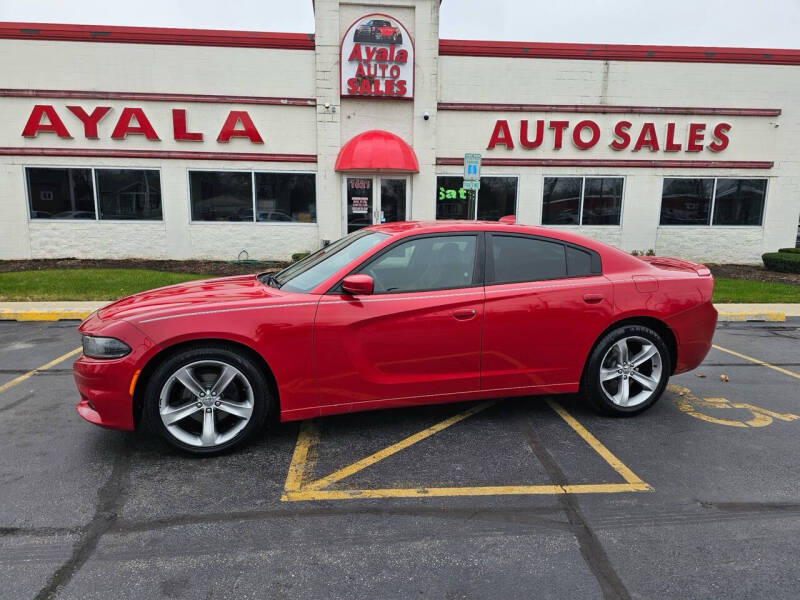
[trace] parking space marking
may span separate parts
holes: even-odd
[[[80,352],[82,348],[78,347],[37,368],[31,370],[0,386],[0,393],[1,393],[22,382],[28,379],[39,372],[47,370]]]
[[[800,379],[800,374],[766,362],[750,356],[713,344],[712,347],[715,349],[752,362],[762,366],[764,366],[797,379]]]
[[[316,449],[319,441],[320,431],[317,421],[306,421],[302,423],[287,475],[282,501],[330,500],[464,496],[537,495],[549,495],[591,493],[611,493],[651,491],[651,487],[637,476],[580,423],[554,400],[546,399],[547,404],[598,454],[623,478],[624,483],[608,483],[586,484],[438,487],[358,489],[325,489],[330,485],[362,470],[494,405],[495,400],[480,403],[472,407],[317,480],[309,481],[316,459]]]
[[[778,413],[747,403],[731,402],[725,398],[717,397],[709,397],[699,398],[691,393],[688,387],[670,384],[667,390],[680,396],[677,402],[678,409],[685,413],[698,419],[720,425],[743,428],[752,427],[763,427],[772,424],[775,419],[788,422],[800,419],[800,415],[788,413]],[[729,420],[711,416],[696,410],[697,406],[718,409],[746,409],[753,415],[751,419],[744,421]]]

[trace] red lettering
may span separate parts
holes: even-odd
[[[643,123],[643,125],[640,133],[634,146],[633,151],[639,151],[642,147],[646,147],[653,151],[659,151],[659,146],[654,123],[650,122]]]
[[[385,92],[387,96],[392,96],[397,94],[395,90],[395,82],[392,80],[385,80]],[[403,88],[405,91],[405,82],[401,82],[403,83]]]
[[[492,149],[499,144],[505,145],[509,149],[513,149],[514,146],[507,120],[497,120],[492,134],[487,149]]]
[[[396,95],[401,97],[407,95],[407,88],[405,80],[396,80],[395,85],[397,90]],[[387,86],[390,82],[387,82]]]
[[[408,62],[408,51],[406,50],[402,49],[398,51],[394,60],[395,62],[400,64],[404,64]]]
[[[699,152],[703,150],[703,144],[705,125],[704,123],[691,123],[689,126],[689,133],[687,147],[687,152]]]
[[[600,138],[600,129],[597,123],[591,120],[585,120],[579,122],[575,127],[572,135],[574,144],[580,149],[587,149],[596,145]],[[587,141],[583,141],[581,134],[582,134],[582,130],[587,128],[591,130],[591,138]]]
[[[365,95],[369,95],[370,91],[370,84],[369,80],[365,78],[361,80],[360,84],[359,93]]]
[[[612,149],[617,150],[623,150],[629,146],[631,139],[628,130],[632,125],[632,123],[628,121],[620,121],[615,124],[613,132],[615,139],[609,144]]]
[[[72,137],[54,109],[53,105],[35,105],[23,130],[22,136],[27,137],[36,137],[39,132],[50,132],[55,133],[61,138],[70,138]],[[48,123],[42,123],[42,116],[47,116]]]
[[[554,142],[553,149],[560,149],[562,146],[563,132],[569,125],[569,121],[550,121],[549,128],[554,130]]]
[[[388,49],[384,48],[379,48],[376,53],[374,60],[377,62],[387,62],[389,59]]]
[[[397,65],[391,65],[389,72],[391,78],[395,79],[399,78],[400,74],[401,74],[400,67]]]
[[[187,124],[186,109],[173,109],[172,112],[174,136],[174,139],[178,141],[203,141],[203,134],[198,132],[187,132]]]
[[[544,120],[537,120],[536,125],[536,136],[535,140],[531,141],[528,138],[528,120],[521,120],[520,127],[520,144],[526,148],[536,148],[540,146],[543,140],[544,126]]]
[[[729,139],[726,133],[731,130],[731,125],[727,123],[719,123],[714,127],[713,133],[714,141],[708,145],[708,149],[712,151],[717,152],[724,150],[729,145]]]
[[[77,117],[81,120],[84,126],[85,137],[91,139],[98,139],[98,133],[97,126],[99,122],[111,109],[111,107],[96,107],[91,114],[87,114],[85,110],[80,106],[67,106],[68,111],[69,110]]]
[[[160,139],[141,108],[136,108],[124,107],[118,121],[111,135],[112,139],[123,139],[130,134],[140,134],[145,136],[148,140],[157,141]],[[131,125],[134,118],[138,126]]]
[[[348,59],[348,61],[358,60],[359,61],[363,60],[361,52],[361,44],[355,44]]]
[[[676,143],[674,139],[675,133],[676,123],[668,123],[667,128],[666,141],[664,149],[667,152],[673,152],[682,150],[682,145],[680,143]]]
[[[348,88],[348,94],[354,95],[354,94],[358,93],[359,84],[358,79],[354,77],[355,78],[349,78],[347,82]]]
[[[264,143],[262,139],[247,111],[230,111],[229,115],[224,123],[217,139],[218,142],[229,142],[232,137],[245,137],[254,143]],[[242,128],[237,130],[236,125],[241,122]]]
[[[377,49],[377,47],[372,47],[368,46],[366,47],[365,48],[365,58],[367,62],[371,62],[376,53]]]

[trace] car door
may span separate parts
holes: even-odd
[[[550,391],[574,391],[580,378],[584,362],[593,343],[609,323],[613,309],[612,284],[602,275],[600,256],[593,251],[549,238],[525,235],[492,233],[486,235],[486,296],[482,366],[482,389],[530,389],[546,387]]]
[[[369,295],[349,295],[338,286],[323,296],[318,306],[314,331],[314,357],[323,414],[326,406],[373,402],[377,405],[435,401],[445,395],[474,392],[480,389],[480,356],[484,298],[482,282],[482,234],[473,232],[406,237],[389,247],[355,270],[374,279],[374,293]]]

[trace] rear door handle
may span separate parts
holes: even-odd
[[[476,309],[460,309],[462,310],[457,310],[452,313],[454,318],[460,320],[466,320],[470,319],[476,315]]]
[[[583,298],[586,303],[592,304],[601,302],[605,297],[601,294],[584,294]]]

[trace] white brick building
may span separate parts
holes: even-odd
[[[704,261],[757,263],[763,252],[794,245],[800,211],[800,149],[794,141],[800,132],[800,51],[751,49],[459,41],[438,39],[439,0],[315,0],[315,35],[9,23],[0,26],[0,68],[0,259],[61,257],[235,258],[245,249],[250,258],[283,259],[372,222],[397,219],[496,218],[514,213],[519,222],[571,228],[623,248]],[[474,152],[483,154],[481,187],[478,194],[462,189],[463,155]]]

